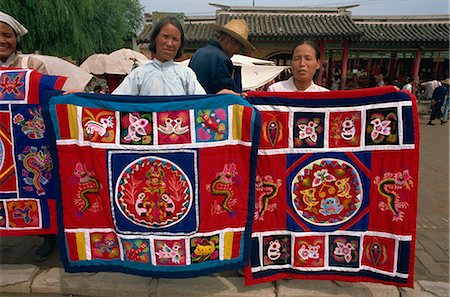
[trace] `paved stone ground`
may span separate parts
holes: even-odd
[[[252,296],[257,297],[312,296],[316,297],[329,296],[449,296],[449,138],[449,124],[441,125],[428,126],[426,117],[422,116],[420,121],[421,137],[421,158],[419,184],[419,201],[417,227],[417,239],[415,269],[415,284],[414,289],[366,283],[352,283],[328,281],[285,280],[248,287],[244,286],[243,277],[237,277],[236,272],[226,272],[209,276],[190,279],[155,279],[118,273],[82,273],[70,274],[64,272],[57,249],[46,261],[39,263],[33,262],[34,252],[41,239],[37,236],[15,237],[0,237],[0,296],[127,296],[131,297],[138,296],[216,296]]]

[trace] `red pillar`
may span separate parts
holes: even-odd
[[[419,76],[420,65],[421,61],[421,50],[419,49],[417,49],[415,54],[415,58],[412,66],[411,73],[412,78],[415,78]]]
[[[341,68],[341,88],[343,91],[346,87],[346,82],[348,62],[348,58],[349,44],[348,40],[344,40],[343,43],[342,63]]]
[[[372,62],[372,58],[370,57],[369,57],[367,63],[367,77],[369,81],[370,84],[371,78]]]
[[[323,71],[324,51],[324,40],[320,40],[319,46],[320,48],[320,54],[321,60],[319,72],[318,76],[316,80],[316,84],[319,85],[323,84],[322,83]]]
[[[437,61],[435,67],[433,74],[435,75],[433,76],[437,78],[439,77],[438,75],[439,71],[438,73],[440,67],[440,63],[441,62]]]

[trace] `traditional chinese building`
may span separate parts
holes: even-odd
[[[358,74],[357,88],[371,86],[374,75],[383,74],[389,83],[398,78],[419,76],[422,80],[432,77],[443,77],[449,75],[449,42],[450,26],[449,15],[417,16],[352,16],[350,9],[356,6],[328,8],[304,7],[237,7],[213,4],[218,7],[215,17],[185,17],[184,23],[187,42],[185,49],[186,58],[190,57],[198,48],[203,46],[214,37],[214,32],[209,25],[215,23],[222,25],[235,18],[245,19],[250,27],[249,40],[258,50],[247,54],[257,58],[273,60],[279,65],[289,65],[293,48],[302,39],[310,39],[316,41],[320,47],[323,66],[316,78],[316,82],[330,87],[331,77],[338,72],[341,80],[341,88],[346,88],[347,81],[352,79]],[[146,14],[147,22],[144,29],[139,35],[137,41],[143,53],[147,49],[152,23],[152,14]]]

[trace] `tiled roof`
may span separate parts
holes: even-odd
[[[213,29],[208,25],[215,22],[213,21],[204,21],[200,22],[196,21],[193,21],[185,20],[185,35],[187,42],[206,42],[210,40],[213,36]],[[149,41],[152,26],[151,22],[145,24],[143,31],[137,36],[137,43],[148,43]]]
[[[448,18],[443,20],[435,17],[429,16],[425,22],[423,17],[421,18],[399,18],[395,19],[391,18],[386,18],[378,19],[372,18],[361,18],[353,17],[355,23],[363,29],[364,33],[360,40],[363,43],[390,43],[394,44],[399,43],[449,43],[450,25]]]
[[[448,44],[450,35],[448,16],[402,17],[391,16],[385,17],[352,17],[349,13],[335,12],[326,12],[316,13],[306,10],[292,10],[288,12],[255,10],[249,9],[249,11],[224,9],[218,11],[216,17],[193,17],[185,20],[185,29],[187,42],[191,44],[202,44],[212,39],[214,32],[208,24],[215,23],[223,25],[233,18],[241,18],[246,20],[250,27],[249,40],[253,42],[267,40],[276,41],[302,38],[336,40],[354,40],[358,43],[373,44],[400,44],[405,43],[412,44],[417,43]],[[147,23],[137,38],[137,43],[148,43],[152,26],[150,17],[146,15]]]
[[[290,38],[320,38],[343,39],[355,39],[362,35],[362,30],[354,23],[349,15],[343,14],[329,14],[293,13],[289,14],[272,12],[273,13],[219,13],[217,16],[217,24],[224,25],[230,20],[236,18],[241,18],[246,20],[250,28],[250,37],[269,39]]]

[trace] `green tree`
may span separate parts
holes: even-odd
[[[14,17],[28,29],[28,34],[24,36],[20,44],[24,53],[31,53],[38,50],[40,54],[58,56],[71,56],[76,59],[80,60],[94,53],[107,53],[125,46],[138,31],[143,27],[144,19],[143,6],[140,5],[139,0],[0,0],[0,10]]]

